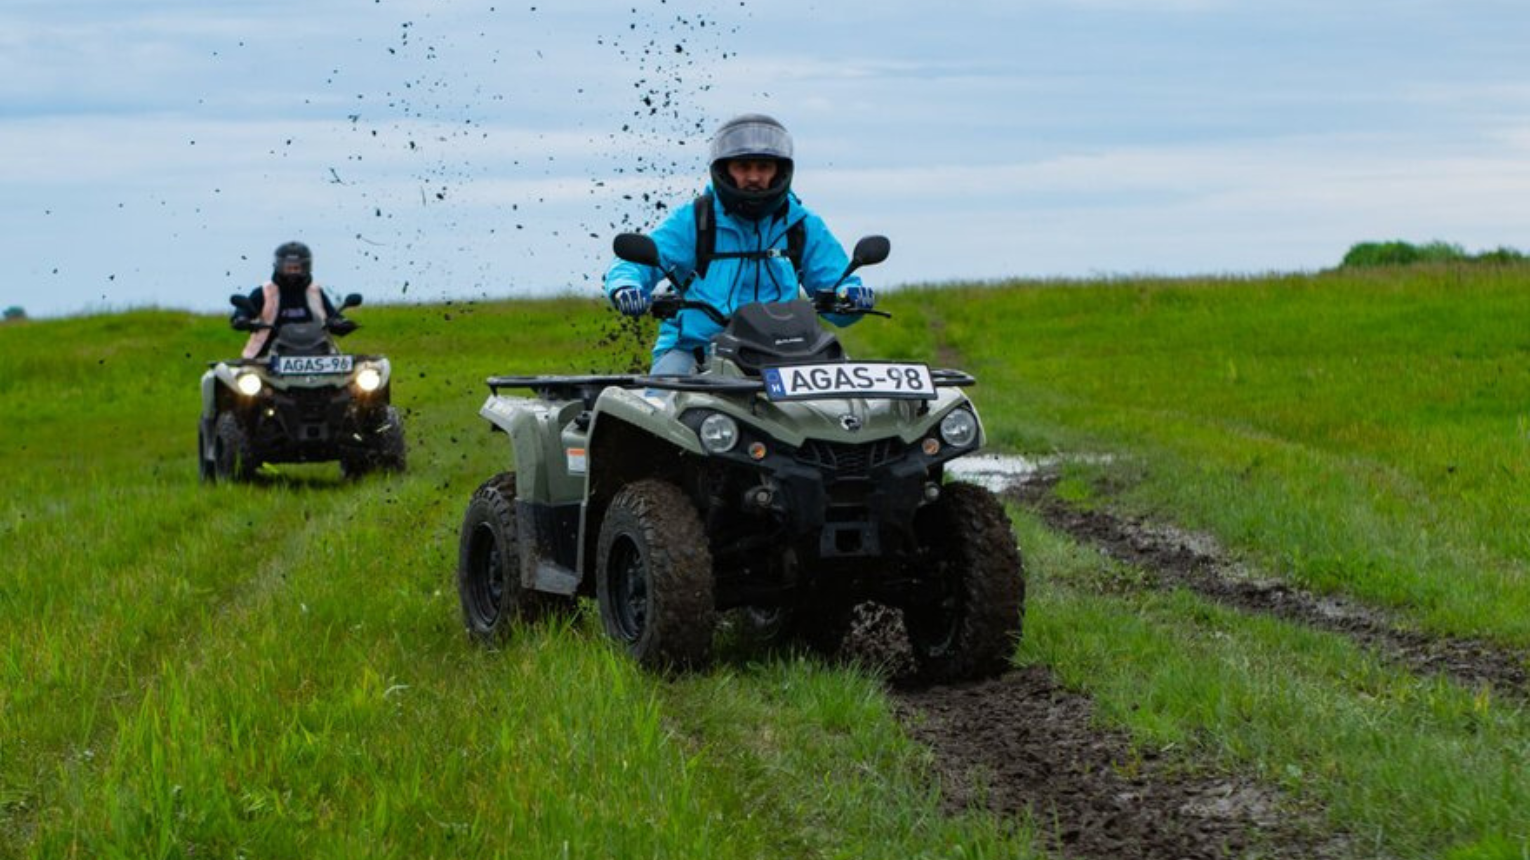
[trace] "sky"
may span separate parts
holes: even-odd
[[[212,312],[267,278],[274,246],[298,238],[314,247],[316,276],[331,289],[385,302],[598,294],[615,232],[645,228],[703,188],[708,135],[730,115],[761,110],[783,120],[797,141],[796,192],[847,245],[869,232],[891,237],[893,256],[864,278],[877,287],[973,279],[1251,274],[1328,269],[1359,240],[1452,241],[1471,251],[1530,244],[1530,7],[1519,0],[1001,0],[847,2],[843,0],[519,0],[8,0],[0,10],[0,257],[9,263],[0,303],[46,317],[155,305]]]

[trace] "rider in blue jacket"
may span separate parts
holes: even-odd
[[[833,288],[848,264],[848,255],[820,217],[808,210],[792,193],[793,151],[791,136],[779,122],[762,114],[745,114],[721,125],[711,143],[711,186],[699,199],[676,209],[652,234],[663,263],[684,277],[695,272],[685,297],[710,304],[726,317],[748,303],[789,301],[798,297],[800,285],[811,296]],[[662,324],[654,352],[653,375],[693,374],[720,326],[701,310],[687,309]],[[634,316],[645,314],[663,272],[658,268],[617,260],[606,273],[605,293],[620,312]],[[857,309],[868,310],[874,305],[874,293],[853,275],[837,288]],[[830,320],[843,327],[859,316],[829,316]]]

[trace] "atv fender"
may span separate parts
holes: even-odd
[[[517,498],[543,504],[577,503],[584,491],[584,475],[570,473],[567,453],[562,445],[562,428],[578,415],[581,405],[578,401],[552,402],[540,399],[491,395],[480,410],[480,415],[510,438],[517,477]]]
[[[209,422],[215,421],[218,413],[224,410],[229,401],[234,398],[235,386],[235,369],[224,362],[218,362],[203,374],[201,381],[202,405],[202,419]]]
[[[552,402],[539,399],[502,396],[491,395],[480,410],[481,415],[510,438],[516,471],[516,525],[522,587],[534,590],[572,596],[582,581],[577,572],[578,521],[585,480],[583,473],[569,469],[577,463],[572,449],[564,450],[564,428],[574,422],[583,405],[578,401]]]
[[[638,391],[611,387],[603,391],[597,399],[587,441],[588,469],[584,501],[581,507],[577,567],[589,582],[597,549],[597,540],[606,508],[618,491],[634,481],[655,478],[681,483],[687,463],[704,455],[695,432],[681,422],[667,405]]]

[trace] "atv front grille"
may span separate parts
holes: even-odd
[[[288,394],[294,404],[299,421],[305,424],[313,424],[324,423],[328,418],[334,399],[333,389],[289,389]]]
[[[835,473],[841,477],[864,476],[874,469],[896,458],[903,450],[903,444],[897,438],[888,438],[865,443],[841,443],[812,439],[807,440],[798,452],[797,459],[808,466]]]

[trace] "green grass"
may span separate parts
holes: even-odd
[[[1050,665],[1065,683],[1091,691],[1108,722],[1127,727],[1140,744],[1159,749],[1196,750],[1205,759],[1283,787],[1291,796],[1320,808],[1360,846],[1382,847],[1401,856],[1434,857],[1446,852],[1518,847],[1482,856],[1518,857],[1530,847],[1530,783],[1523,764],[1530,759],[1530,723],[1520,703],[1497,702],[1489,691],[1465,689],[1436,677],[1418,677],[1388,666],[1344,637],[1270,618],[1249,617],[1182,591],[1162,592],[1133,589],[1134,572],[1052,534],[1029,517],[1021,517],[1019,534],[1037,574],[1022,659]]]
[[[978,399],[992,440],[1000,446],[1028,451],[1113,452],[1124,458],[1113,466],[1078,470],[1132,484],[1120,503],[1208,530],[1271,570],[1319,591],[1342,592],[1390,609],[1426,629],[1530,647],[1530,327],[1530,267],[1419,268],[1223,281],[1134,281],[1079,287],[947,290],[899,295],[906,312],[893,326],[860,326],[861,351],[894,348],[933,358],[939,348],[954,349],[979,377]]]
[[[407,411],[411,472],[343,485],[333,467],[285,467],[257,486],[198,486],[193,454],[202,362],[239,348],[221,319],[158,311],[0,326],[0,748],[0,855],[56,857],[311,856],[632,856],[809,857],[1034,856],[1033,836],[1018,823],[943,813],[922,752],[901,734],[878,684],[857,672],[793,658],[724,663],[708,674],[668,680],[635,671],[586,616],[526,631],[493,652],[472,645],[461,631],[452,579],[458,521],[471,488],[508,463],[508,445],[476,416],[490,373],[626,368],[644,352],[592,301],[563,301],[360,309],[351,349],[385,349],[396,360],[395,400]],[[1417,267],[1277,278],[960,288],[894,293],[885,303],[897,316],[848,330],[852,353],[957,362],[978,374],[977,397],[992,444],[1013,451],[1113,452],[1113,463],[1073,467],[1063,488],[1077,503],[1120,506],[1207,530],[1263,571],[1381,606],[1428,630],[1530,646],[1530,489],[1530,269]],[[1099,719],[1196,767],[1249,771],[1283,786],[1353,835],[1358,855],[1516,857],[1530,850],[1530,722],[1522,704],[1385,665],[1342,638],[1209,605],[1189,594],[1143,592],[1140,576],[1017,517],[1033,580],[1022,661],[1044,663],[1099,703]]]
[[[608,643],[591,616],[525,631],[499,651],[474,646],[461,631],[453,581],[458,519],[474,485],[508,463],[508,445],[475,416],[491,372],[577,370],[630,360],[631,341],[595,349],[607,323],[589,301],[365,310],[349,347],[386,350],[396,359],[396,401],[408,411],[411,473],[344,485],[333,466],[283,467],[257,486],[198,486],[194,460],[197,383],[205,359],[235,353],[241,341],[217,319],[155,310],[0,328],[0,475],[0,558],[0,854],[43,857],[432,856],[1026,856],[1030,838],[1006,822],[942,816],[921,750],[902,738],[875,682],[854,673],[795,661],[725,666],[712,675],[670,682],[640,672]]]

